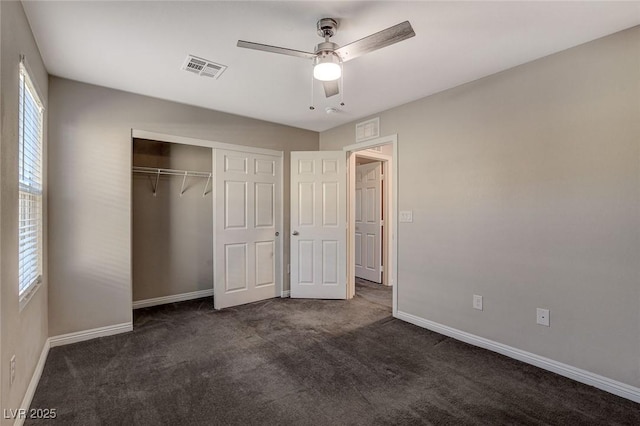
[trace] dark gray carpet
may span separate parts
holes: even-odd
[[[357,296],[351,301],[275,299],[216,312],[209,298],[135,311],[134,332],[51,349],[31,408],[56,408],[59,417],[50,423],[65,425],[135,425],[276,424],[280,425],[485,424],[640,424],[640,405],[488,351],[478,348],[391,318],[391,289],[363,281],[357,288]],[[44,424],[43,420],[28,420],[25,424]]]

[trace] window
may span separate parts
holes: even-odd
[[[18,158],[19,162],[19,233],[18,237],[19,245],[18,249],[19,257],[19,295],[22,300],[27,297],[41,280],[43,249],[42,243],[43,217],[43,181],[42,168],[43,122],[43,108],[23,62],[20,66],[19,107],[19,130],[18,134],[19,150]]]

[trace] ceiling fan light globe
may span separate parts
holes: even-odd
[[[319,63],[314,66],[313,74],[315,79],[322,81],[333,81],[339,79],[341,76],[341,68],[339,64],[331,62],[326,62],[322,63]]]

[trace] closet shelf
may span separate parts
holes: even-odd
[[[206,178],[211,177],[212,173],[210,172],[206,172],[186,170],[171,169],[163,168],[157,168],[145,167],[133,166],[133,172],[137,173],[141,173],[167,175],[175,175],[184,176],[185,174],[190,177],[199,177]]]
[[[155,186],[152,182],[153,195],[156,196],[160,175],[165,175],[182,176],[183,178],[182,187],[180,192],[180,196],[184,194],[186,179],[188,177],[207,178],[202,196],[205,197],[207,194],[207,189],[212,178],[212,173],[199,171],[158,168],[135,166],[132,169],[133,173],[138,173],[152,175],[156,175]]]

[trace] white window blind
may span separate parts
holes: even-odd
[[[23,64],[20,65],[19,99],[19,230],[19,296],[25,295],[40,281],[42,272],[42,263],[43,195],[42,155],[43,135],[43,108],[36,91]]]

